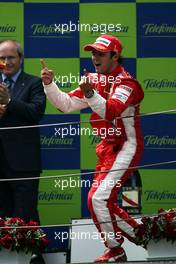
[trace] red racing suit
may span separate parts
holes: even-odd
[[[118,66],[112,73],[107,75],[97,74],[89,74],[92,83],[95,91],[93,97],[86,99],[79,87],[67,94],[59,90],[56,84],[45,85],[45,91],[49,100],[59,109],[64,112],[68,112],[89,107],[93,110],[90,120],[93,129],[98,131],[99,136],[103,139],[96,147],[96,153],[98,157],[98,162],[96,166],[96,172],[94,177],[94,181],[88,195],[88,205],[93,219],[104,240],[107,247],[112,248],[121,245],[123,241],[123,235],[132,241],[134,237],[133,228],[138,224],[135,220],[129,217],[125,211],[118,207],[117,202],[117,194],[120,188],[132,173],[132,169],[127,168],[137,166],[141,157],[143,150],[143,139],[141,132],[139,116],[139,105],[144,96],[143,91],[139,83],[126,72],[122,66]],[[111,169],[113,171],[104,172]]]

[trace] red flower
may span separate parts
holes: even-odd
[[[39,223],[35,221],[30,220],[28,223],[29,226],[39,226]]]
[[[45,249],[48,244],[48,240],[46,239],[46,235],[43,231],[43,230],[39,228],[39,224],[36,222],[31,220],[29,223],[25,223],[25,221],[17,217],[13,217],[15,218],[8,218],[4,219],[0,218],[0,226],[4,228],[0,228],[0,250],[2,246],[3,247],[6,247],[5,248],[18,251],[21,250],[25,252],[33,252],[37,250],[44,249]]]
[[[6,234],[3,238],[2,237],[0,241],[2,242],[0,242],[2,246],[8,249],[10,249],[12,245],[13,239],[10,235]]]
[[[171,213],[173,212],[166,214],[165,217],[166,221],[170,221],[169,222],[173,221],[174,217],[175,217],[175,213]]]
[[[36,231],[38,229],[39,223],[35,221],[31,221],[33,220],[30,221],[26,224],[29,226],[37,226],[35,227],[30,228],[31,231]]]
[[[157,241],[164,238],[167,240],[172,240],[173,242],[176,241],[176,209],[172,209],[168,210],[161,209],[157,212],[159,212],[158,216],[152,217],[144,216],[141,220],[143,224],[144,225],[140,225],[136,228],[134,230],[136,236],[135,239],[137,243],[146,247],[149,241],[153,240]]]

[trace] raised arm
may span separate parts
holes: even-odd
[[[71,92],[67,94],[67,93],[61,91],[57,85],[53,82],[54,74],[52,70],[48,70],[45,66],[41,72],[41,77],[44,85],[44,89],[48,99],[56,108],[65,113],[74,111],[89,107],[88,106],[88,105],[84,98],[84,94],[81,91],[79,87]]]

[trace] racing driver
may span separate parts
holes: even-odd
[[[143,149],[143,138],[141,133],[139,113],[139,106],[144,96],[143,90],[140,85],[120,64],[121,54],[123,48],[119,39],[114,36],[105,34],[97,38],[95,43],[84,46],[84,50],[92,52],[92,60],[96,73],[88,73],[86,72],[80,83],[78,88],[68,93],[62,92],[53,81],[54,75],[53,71],[44,67],[41,72],[41,77],[44,84],[46,94],[49,100],[55,107],[63,112],[69,112],[89,107],[93,110],[90,119],[92,127],[98,129],[100,138],[102,129],[106,129],[106,136],[103,136],[101,141],[96,147],[96,153],[98,157],[98,161],[94,178],[99,183],[92,185],[88,195],[88,205],[93,220],[104,241],[107,248],[106,252],[95,260],[95,262],[107,262],[113,260],[117,262],[122,262],[127,260],[126,254],[122,246],[125,237],[134,243],[135,237],[133,229],[138,225],[136,221],[128,215],[129,214],[117,205],[117,196],[120,188],[131,175],[134,167],[138,165]]]

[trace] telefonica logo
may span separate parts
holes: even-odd
[[[32,24],[31,27],[32,31],[32,35],[43,35],[56,34],[55,27],[55,25],[53,24],[47,25],[39,23],[37,24]]]
[[[49,147],[53,147],[57,145],[72,145],[74,140],[73,138],[66,137],[60,138],[62,137],[57,137],[53,136],[49,137],[47,136],[41,135],[40,142],[41,142],[41,146],[44,147],[44,146]]]
[[[147,135],[144,137],[145,145],[145,146],[149,146],[153,145],[158,146],[171,146],[175,147],[176,143],[176,137],[165,136],[159,137],[161,136],[151,135]]]
[[[16,26],[12,26],[12,25],[7,24],[5,25],[0,26],[0,33],[12,33],[16,32]]]
[[[145,31],[144,32],[145,35],[163,35],[168,36],[168,35],[176,33],[176,24],[172,25],[166,24],[162,24],[146,23],[148,24],[144,24],[143,27]]]
[[[40,191],[38,197],[39,201],[42,202],[46,201],[48,202],[52,202],[62,200],[69,201],[67,200],[72,200],[73,198],[73,194],[71,193],[62,193],[52,192]]]
[[[144,193],[146,197],[146,199],[147,201],[152,200],[159,200],[157,201],[165,200],[169,200],[176,199],[176,192],[172,192],[167,190],[165,191],[158,191],[152,190],[148,190]]]
[[[144,85],[145,89],[159,89],[157,90],[162,89],[168,88],[172,91],[173,88],[176,88],[176,80],[160,79],[162,80],[152,79],[145,79],[143,82],[145,86]]]

